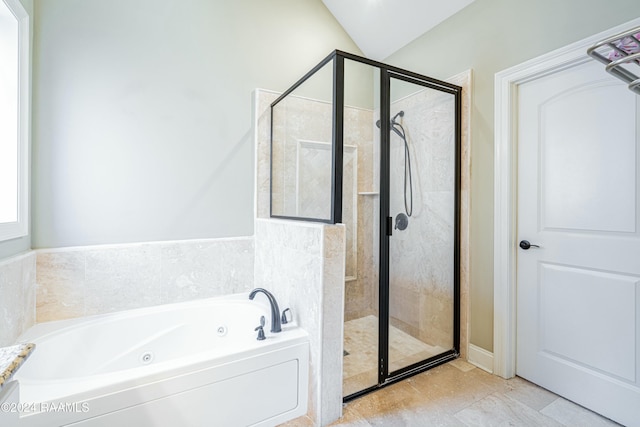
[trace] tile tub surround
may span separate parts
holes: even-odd
[[[0,346],[7,346],[15,344],[15,340],[25,331],[35,323],[36,287],[36,255],[32,251],[0,261]]]
[[[24,343],[0,348],[0,390],[4,384],[8,383],[14,374],[34,350],[36,344],[30,343]]]
[[[339,418],[342,408],[342,360],[345,251],[345,227],[341,224],[332,225],[297,221],[287,221],[272,219],[257,219],[255,225],[255,285],[269,289],[276,297],[282,310],[290,306],[293,317],[301,327],[309,333],[310,345],[310,368],[309,417],[318,425],[325,425]]]
[[[253,264],[254,260],[253,237],[209,239],[114,245],[37,250],[37,322],[66,319],[168,303],[178,302],[248,291],[253,288]]]

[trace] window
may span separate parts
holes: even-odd
[[[0,241],[16,238],[28,234],[28,163],[30,102],[29,89],[29,24],[28,15],[18,0],[0,0]]]

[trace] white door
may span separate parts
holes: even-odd
[[[635,95],[621,82],[607,74],[601,64],[591,61],[521,84],[518,93],[518,239],[541,247],[517,248],[517,374],[571,400],[628,426],[640,426],[640,167],[640,96]]]

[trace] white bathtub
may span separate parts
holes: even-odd
[[[309,345],[307,333],[293,324],[283,325],[282,333],[270,333],[270,310],[266,298],[260,295],[250,302],[246,293],[229,296],[35,325],[20,337],[20,341],[36,343],[35,351],[14,376],[20,386],[20,427],[43,426],[186,426],[272,426],[305,414],[307,410]],[[258,341],[255,329],[262,315],[267,319],[266,340]]]

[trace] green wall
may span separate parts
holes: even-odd
[[[253,234],[254,154],[251,95],[254,88],[284,91],[335,48],[362,54],[320,0],[108,0],[35,0],[34,104],[33,119],[33,244],[34,248],[249,235]]]
[[[467,69],[473,69],[474,82],[471,125],[471,241],[470,342],[491,352],[493,348],[493,223],[494,77],[495,73],[640,16],[640,0],[477,0],[469,6],[389,57],[384,62],[438,78],[444,79]]]

